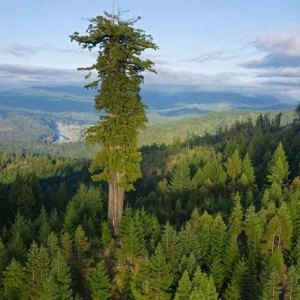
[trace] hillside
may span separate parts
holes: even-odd
[[[97,118],[88,118],[89,114],[75,113],[61,113],[57,114],[35,113],[22,111],[16,111],[0,110],[0,151],[10,151],[12,150],[27,153],[33,153],[76,157],[91,157],[95,151],[95,147],[87,149],[83,144],[85,129],[90,125],[85,123],[86,117],[88,121],[96,123]],[[176,141],[183,141],[194,136],[203,136],[206,134],[214,134],[220,129],[224,129],[231,126],[236,122],[244,122],[248,121],[255,122],[258,116],[266,113],[273,120],[279,111],[264,112],[247,110],[247,111],[232,110],[209,113],[195,117],[175,117],[169,118],[154,114],[148,114],[149,123],[146,130],[141,132],[139,136],[139,146],[155,144],[163,144],[170,145]],[[291,123],[296,116],[293,110],[283,111],[281,118],[281,125]]]
[[[190,148],[184,142],[168,146],[156,144],[142,148],[142,177],[135,185],[135,191],[126,194],[126,207],[118,231],[112,232],[107,221],[107,188],[105,184],[91,182],[88,170],[89,161],[9,152],[0,154],[0,275],[0,299],[29,299],[32,293],[39,299],[49,299],[49,295],[59,295],[57,299],[96,299],[98,294],[100,299],[158,299],[163,294],[165,299],[239,299],[243,300],[274,299],[272,295],[276,294],[278,299],[299,299],[300,294],[299,253],[300,182],[299,178],[300,148],[300,124],[297,120],[287,126],[281,127],[270,119],[267,114],[251,122],[241,122],[214,135],[195,136]]]

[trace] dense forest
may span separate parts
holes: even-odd
[[[281,113],[272,118],[268,114],[260,115],[254,120],[236,121],[233,125],[218,130],[215,134],[193,135],[185,140],[178,138],[169,144],[155,144],[142,146],[142,178],[135,183],[135,190],[127,193],[125,199],[125,211],[120,225],[116,232],[111,231],[107,221],[107,184],[92,183],[88,169],[90,162],[88,158],[74,159],[53,155],[32,154],[25,152],[1,151],[0,160],[0,299],[178,299],[231,300],[267,299],[300,299],[300,183],[299,174],[300,152],[300,119],[281,127]]]

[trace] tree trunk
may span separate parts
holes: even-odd
[[[115,231],[118,226],[121,219],[123,213],[124,197],[124,187],[118,185],[121,183],[121,179],[122,177],[121,173],[115,172],[111,172],[111,178],[109,182],[109,188],[108,209],[108,220],[110,225],[113,229]]]

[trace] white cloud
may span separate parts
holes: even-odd
[[[258,36],[253,43],[253,44],[258,50],[271,53],[276,52],[282,53],[290,55],[300,55],[300,29],[291,31],[271,33],[262,34]]]
[[[19,82],[21,83],[40,82],[52,84],[55,83],[75,83],[84,82],[84,74],[76,70],[68,69],[51,68],[19,65],[7,64],[0,64],[0,76],[1,80],[5,81],[9,81],[17,83]]]

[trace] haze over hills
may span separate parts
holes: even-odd
[[[249,96],[231,92],[219,92],[197,91],[185,90],[173,92],[164,92],[160,87],[160,91],[152,89],[143,89],[141,92],[142,98],[148,107],[147,112],[149,114],[153,113],[165,117],[174,117],[192,115],[197,115],[215,111],[238,109],[247,110],[282,110],[291,109],[296,106],[295,101],[287,101],[276,95],[255,95]],[[96,92],[95,90],[89,90],[85,89],[81,86],[34,86],[29,88],[9,90],[0,92],[0,108],[8,110],[27,110],[51,113],[75,112],[80,113],[95,113],[93,105],[93,98]]]

